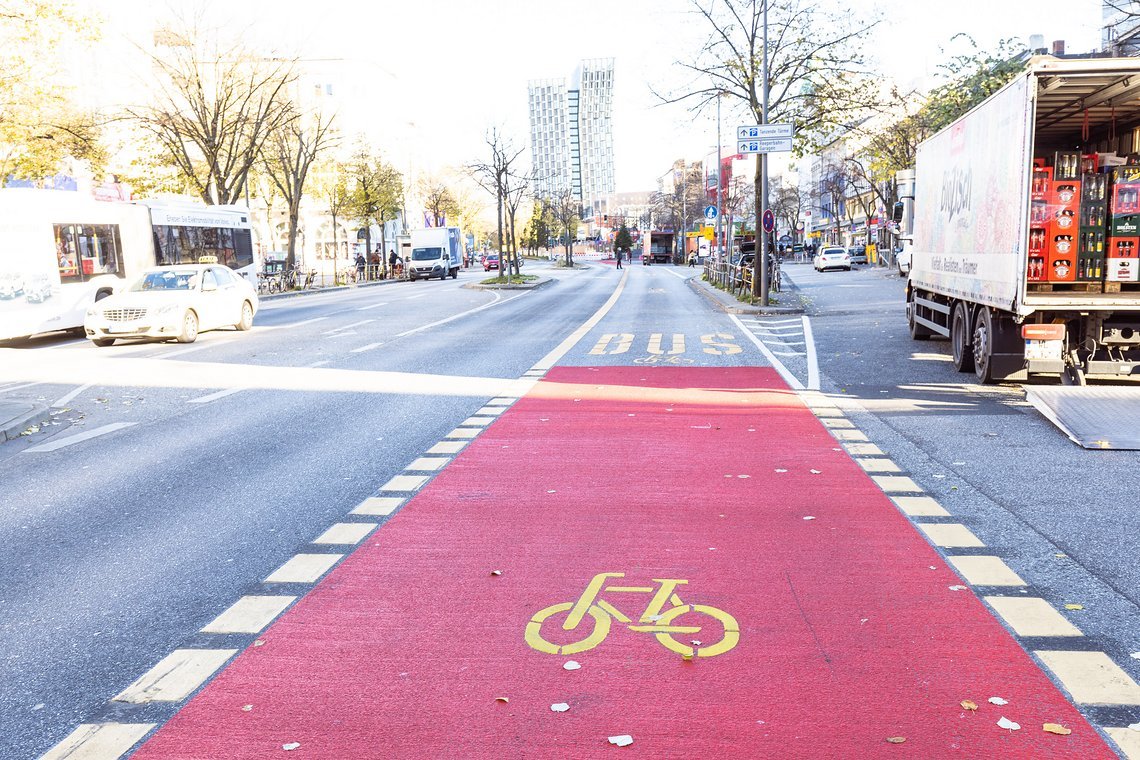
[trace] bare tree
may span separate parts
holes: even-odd
[[[805,200],[798,183],[784,179],[776,186],[771,189],[771,207],[778,222],[784,228],[795,232],[804,209]]]
[[[828,214],[833,221],[836,238],[835,243],[840,245],[842,238],[842,227],[840,222],[844,215],[849,182],[848,172],[844,162],[829,162],[824,168],[821,177],[819,191],[819,209],[821,214]]]
[[[762,123],[765,87],[768,91],[768,121],[794,123],[798,150],[814,149],[875,104],[876,85],[865,55],[870,31],[880,22],[877,14],[854,14],[834,3],[817,0],[692,0],[694,11],[711,31],[710,37],[691,63],[681,64],[697,78],[692,88],[679,95],[661,98],[666,102],[689,102],[693,111],[704,111],[724,95],[743,107],[754,123]],[[762,198],[760,160],[757,155],[755,185],[755,217],[760,219]],[[755,257],[754,293],[759,291],[761,260]],[[763,11],[768,8],[767,50],[764,44]],[[769,76],[765,83],[762,63],[767,55]]]
[[[504,206],[509,234],[510,264],[514,275],[520,275],[516,229],[516,219],[519,208],[523,200],[527,197],[528,191],[534,182],[531,177],[508,175],[504,198]]]
[[[441,180],[435,177],[423,177],[418,184],[418,190],[423,202],[425,212],[429,213],[437,226],[442,226],[445,220],[456,216],[459,211],[459,206],[454,195],[448,186]]]
[[[208,204],[228,204],[236,202],[245,188],[248,176],[268,138],[297,116],[286,94],[296,77],[294,60],[259,58],[238,43],[223,43],[215,30],[204,30],[194,23],[181,32],[168,32],[164,38],[168,44],[151,59],[158,83],[152,98],[155,105],[128,109],[128,113],[160,141],[167,158],[183,173],[197,194]]]
[[[511,140],[503,136],[497,128],[493,128],[486,133],[485,142],[491,150],[491,160],[487,162],[479,162],[468,165],[468,170],[473,179],[485,190],[496,197],[498,239],[500,250],[500,275],[503,275],[504,219],[504,208],[509,180],[514,163],[526,148],[515,148]]]
[[[287,207],[288,231],[286,266],[292,269],[296,264],[296,241],[301,202],[303,197],[305,183],[312,165],[322,151],[332,146],[334,134],[330,131],[332,121],[317,113],[307,117],[295,117],[286,121],[270,134],[268,140],[260,149],[261,160],[265,171],[282,194]]]

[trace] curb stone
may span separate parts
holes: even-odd
[[[0,441],[14,440],[31,426],[50,420],[50,412],[48,407],[42,404],[23,401],[0,401],[0,427],[2,434]]]

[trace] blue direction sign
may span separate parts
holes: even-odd
[[[708,205],[704,211],[704,215],[706,219],[714,220],[718,215],[718,208],[714,205]]]
[[[762,223],[764,231],[770,233],[774,230],[775,223],[773,210],[767,209],[763,212]]]

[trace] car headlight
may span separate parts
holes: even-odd
[[[99,313],[99,309],[95,306],[89,306],[86,311],[86,317],[96,317]]]
[[[171,313],[179,308],[177,304],[168,304],[161,306],[156,310],[156,314],[162,315]]]

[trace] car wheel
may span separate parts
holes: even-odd
[[[458,273],[458,269],[455,269],[451,271],[451,276],[452,280],[457,279]]]
[[[117,340],[113,338],[96,338],[92,339],[92,343],[97,347],[108,347],[113,345]]]
[[[180,343],[193,343],[196,339],[198,335],[199,322],[197,316],[192,310],[188,310],[183,317],[182,325],[182,329],[176,340]]]
[[[848,266],[844,268],[844,271],[848,271],[848,272],[852,271],[852,267],[850,266]]]
[[[242,305],[240,321],[235,326],[238,331],[247,331],[252,328],[254,316],[252,306],[249,301],[244,301]]]

